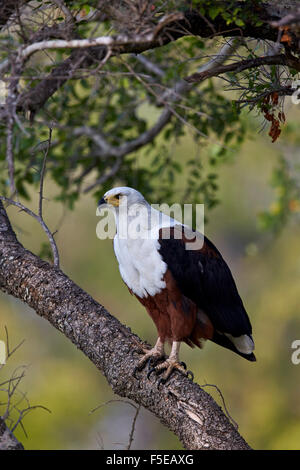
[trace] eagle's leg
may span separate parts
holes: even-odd
[[[157,363],[158,360],[165,357],[164,346],[164,342],[158,337],[157,341],[154,347],[151,349],[142,348],[141,350],[144,354],[143,356],[138,363],[138,364],[134,370],[133,376],[138,371],[142,370],[144,367],[147,361],[149,361],[149,365],[153,365],[153,363]]]
[[[179,357],[180,341],[173,341],[170,355],[165,361],[153,368],[151,370],[148,374],[148,378],[152,372],[158,373],[166,368],[165,372],[158,382],[158,387],[161,383],[165,383],[171,374],[174,369],[177,370],[184,375],[191,378],[193,381],[193,372],[186,370],[185,364],[179,361]]]

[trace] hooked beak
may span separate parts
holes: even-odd
[[[103,199],[100,199],[98,203],[98,207],[99,207],[106,204],[107,203],[104,197],[101,198]]]

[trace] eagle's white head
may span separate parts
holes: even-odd
[[[157,241],[159,229],[163,227],[172,227],[177,221],[153,207],[147,202],[141,193],[134,189],[129,187],[116,187],[106,192],[98,204],[98,210],[105,209],[111,210],[115,219],[117,231],[117,238],[120,234],[121,238],[131,239],[135,242],[139,239],[152,238]]]
[[[139,204],[146,205],[148,204],[141,193],[134,189],[129,187],[116,187],[106,192],[101,200],[99,201],[98,206],[106,205],[112,208],[112,207],[116,208],[121,207],[126,205],[129,209],[132,205]]]

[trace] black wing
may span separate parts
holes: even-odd
[[[185,296],[194,301],[209,317],[215,329],[221,333],[226,333],[236,337],[247,334],[251,336],[252,329],[249,318],[238,293],[234,279],[228,266],[215,246],[205,236],[203,239],[203,245],[201,249],[194,250],[186,249],[186,240],[184,235],[179,239],[173,236],[178,229],[183,232],[183,226],[177,226],[171,229],[170,238],[165,240],[164,233],[165,229],[160,229],[159,238],[160,247],[159,251],[164,261],[168,266],[179,287]]]

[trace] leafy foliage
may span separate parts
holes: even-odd
[[[69,69],[64,70],[62,85],[29,121],[27,115],[20,115],[14,124],[12,142],[15,161],[15,184],[19,196],[29,199],[29,187],[38,185],[43,156],[42,145],[47,138],[49,126],[53,129],[51,146],[47,160],[47,172],[56,184],[58,189],[56,198],[72,208],[82,192],[92,191],[96,199],[106,190],[117,184],[134,186],[152,200],[205,203],[208,208],[213,208],[218,202],[218,176],[220,164],[226,163],[236,155],[246,135],[246,121],[239,116],[245,106],[257,111],[271,123],[270,135],[275,142],[284,123],[282,100],[276,91],[280,83],[289,83],[291,71],[277,66],[253,68],[241,73],[228,73],[223,77],[228,89],[227,94],[216,79],[209,79],[200,87],[183,85],[183,78],[197,70],[219,51],[220,39],[215,38],[203,40],[192,36],[187,36],[162,47],[148,50],[141,55],[123,54],[100,58],[93,49],[83,50],[76,56],[68,49],[40,52],[25,63],[18,89],[19,97],[34,91],[42,84],[50,86],[56,66],[66,63],[73,66],[70,56],[84,64],[69,77]],[[0,40],[5,46],[0,52],[2,62],[21,44],[30,43],[50,28],[49,37],[57,35],[57,27],[65,37],[84,38],[122,33],[132,35],[153,30],[164,16],[175,11],[186,11],[187,6],[178,1],[130,2],[126,0],[98,2],[94,1],[64,1],[75,23],[68,23],[68,15],[51,2],[38,2],[27,17],[23,19],[23,33],[4,29],[0,34]],[[193,0],[192,7],[197,9],[209,24],[217,19],[227,28],[234,26],[242,28],[251,21],[254,28],[259,26],[260,1],[226,2],[207,0]],[[9,181],[7,169],[7,129],[5,121],[0,127],[0,193],[9,195]],[[254,59],[267,52],[269,45],[253,41],[244,42],[236,54],[238,58]],[[183,144],[187,132],[194,139],[195,153],[179,160],[174,157],[174,148]],[[162,126],[159,121],[166,116]]]

